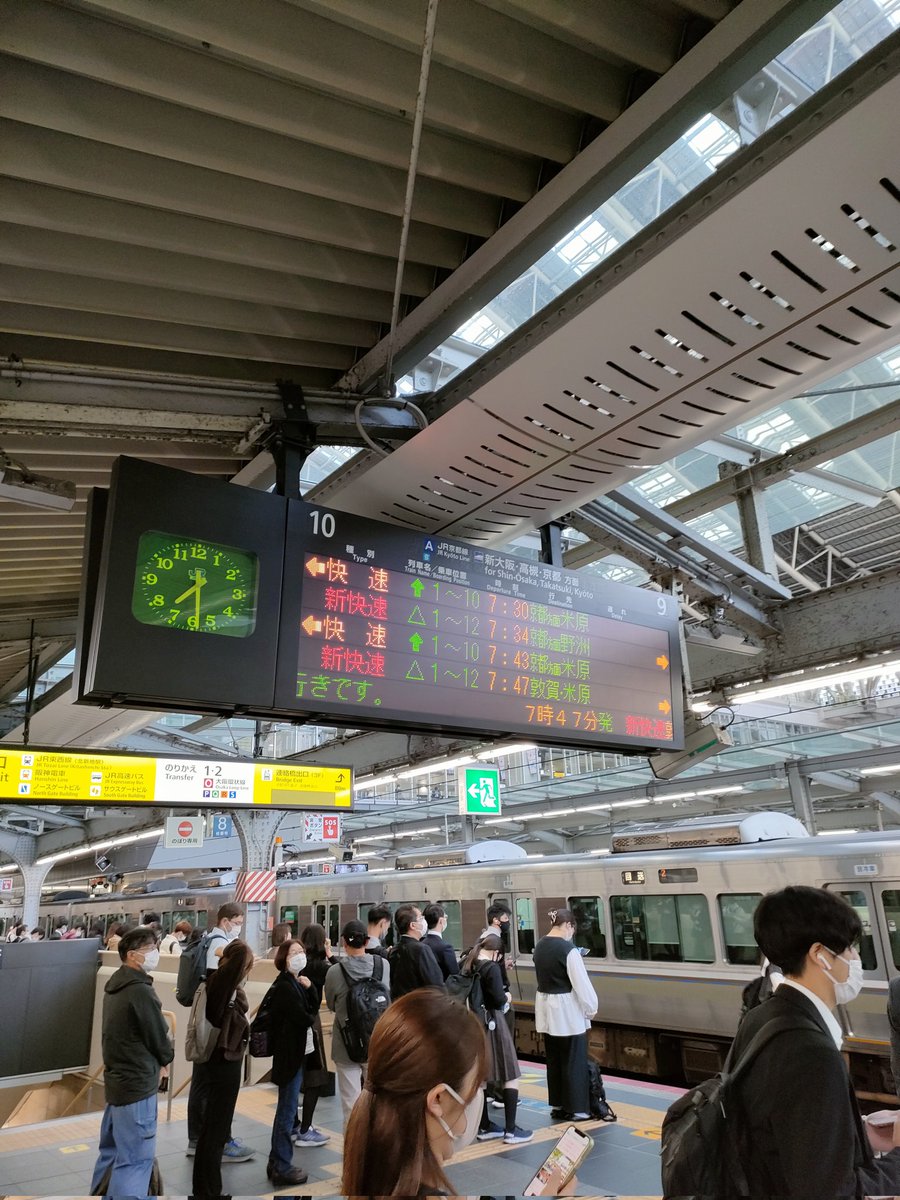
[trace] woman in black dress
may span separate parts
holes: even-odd
[[[505,991],[499,962],[503,955],[503,943],[499,936],[490,933],[474,946],[463,967],[463,974],[478,974],[483,998],[483,1009],[479,1015],[484,1027],[487,1044],[488,1082],[498,1085],[502,1092],[505,1122],[504,1128],[490,1121],[486,1095],[484,1101],[481,1121],[477,1138],[480,1142],[502,1138],[505,1144],[525,1143],[532,1139],[534,1133],[516,1125],[518,1099],[519,1069],[517,1054],[511,1033],[503,1015],[510,1003],[509,993]]]
[[[299,1126],[295,1129],[293,1139],[296,1145],[315,1147],[326,1145],[330,1136],[315,1128],[312,1123],[317,1102],[324,1089],[330,1082],[325,1060],[323,1031],[319,1014],[327,971],[336,960],[331,954],[331,944],[322,925],[312,924],[304,928],[299,937],[307,957],[304,973],[311,982],[316,993],[316,1011],[313,1029],[315,1047],[305,1060],[303,1083],[303,1102]]]

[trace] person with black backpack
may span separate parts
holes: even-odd
[[[476,943],[464,964],[462,975],[477,976],[480,984],[477,1004],[471,996],[469,1006],[481,1023],[487,1041],[487,1081],[495,1085],[503,1099],[505,1122],[503,1128],[489,1120],[488,1097],[485,1093],[477,1141],[500,1139],[508,1145],[529,1142],[534,1133],[516,1125],[520,1074],[517,1051],[502,1012],[511,1000],[505,988],[499,962],[503,955],[503,943],[499,936],[491,934]]]
[[[661,1147],[663,1194],[669,1198],[698,1194],[728,1197],[782,1197],[786,1200],[842,1200],[864,1196],[900,1195],[900,1150],[891,1149],[892,1124],[883,1129],[863,1122],[841,1049],[844,1034],[833,1010],[854,1000],[863,986],[863,967],[856,945],[863,932],[858,914],[840,895],[823,888],[794,886],[764,895],[754,915],[754,935],[763,955],[783,968],[785,979],[772,996],[745,1014],[721,1077],[695,1087],[671,1107],[663,1123]],[[885,1154],[876,1161],[872,1150]]]
[[[365,1081],[369,1038],[375,1023],[390,1003],[390,965],[388,960],[378,955],[367,954],[365,948],[367,937],[366,927],[357,919],[345,923],[341,936],[344,957],[328,969],[324,991],[327,1007],[335,1014],[332,1035],[332,1056],[345,1126]]]

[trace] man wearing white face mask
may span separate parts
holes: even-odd
[[[123,935],[117,948],[122,965],[105,984],[102,1026],[102,1049],[105,1072],[106,1108],[102,1119],[99,1150],[90,1190],[94,1194],[146,1196],[156,1150],[157,1094],[160,1078],[175,1055],[167,1025],[149,973],[158,965],[159,955],[153,930],[140,926]]]
[[[838,895],[828,890],[797,886],[764,895],[754,917],[754,936],[765,957],[782,965],[785,980],[771,997],[745,1015],[732,1049],[732,1068],[759,1032],[775,1020],[784,1028],[761,1047],[737,1081],[735,1098],[740,1114],[737,1129],[741,1161],[753,1196],[776,1196],[799,1200],[835,1200],[866,1195],[896,1194],[900,1189],[900,1151],[891,1150],[891,1126],[885,1131],[863,1123],[841,1051],[843,1033],[833,1009],[856,998],[864,983],[863,967],[855,945],[863,934],[858,914]],[[890,1151],[875,1161],[872,1150]]]
[[[396,999],[420,987],[435,986],[444,988],[444,976],[430,947],[421,941],[427,931],[427,924],[420,910],[413,905],[405,904],[396,909],[394,918],[400,939],[390,955],[392,997]]]

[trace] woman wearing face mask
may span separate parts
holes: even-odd
[[[342,1192],[349,1196],[423,1196],[456,1194],[444,1174],[444,1165],[454,1153],[473,1142],[482,1108],[482,1091],[486,1065],[486,1043],[479,1020],[437,988],[420,988],[394,1002],[376,1024],[369,1047],[368,1070],[365,1086],[353,1109],[345,1131]]]
[[[569,1121],[576,1117],[588,1118],[590,1105],[590,1092],[588,1068],[587,1030],[598,1007],[597,996],[588,976],[582,957],[572,942],[575,931],[575,917],[570,909],[562,908],[549,911],[552,924],[549,933],[537,942],[533,954],[536,977],[535,1030],[544,1035],[548,1093],[552,1119],[559,1121]]]
[[[224,1148],[228,1139],[241,1080],[242,1063],[249,1035],[248,1002],[243,985],[253,966],[254,956],[249,946],[241,940],[233,940],[223,949],[218,968],[207,979],[206,1018],[220,1032],[211,1057],[203,1066],[208,1082],[209,1090],[196,1147],[193,1172],[193,1196],[198,1200],[221,1196],[221,1165]]]
[[[278,1099],[272,1133],[271,1147],[267,1169],[268,1178],[278,1186],[305,1183],[308,1175],[292,1163],[293,1148],[292,1137],[297,1115],[297,1107],[307,1049],[308,1036],[313,1026],[318,1005],[318,993],[306,975],[307,957],[301,941],[292,939],[279,946],[274,963],[279,973],[268,995],[272,1021],[270,1039],[273,1050],[272,1082],[278,1085]]]
[[[319,1011],[324,990],[325,977],[330,967],[337,961],[330,953],[330,942],[322,925],[312,924],[305,927],[299,937],[307,956],[305,974],[312,984],[315,993],[316,1007],[313,1029],[313,1048],[304,1061],[302,1085],[303,1097],[302,1116],[293,1133],[293,1140],[297,1146],[318,1147],[328,1143],[329,1136],[316,1129],[312,1124],[315,1109],[322,1090],[329,1081],[324,1051],[324,1038]]]
[[[516,1126],[519,1076],[519,1064],[513,1039],[503,1015],[503,1010],[510,1002],[509,992],[505,991],[500,964],[503,954],[502,938],[495,934],[489,934],[474,946],[463,967],[463,974],[479,974],[484,1007],[481,1014],[481,1023],[485,1033],[487,1052],[487,1078],[498,1089],[503,1101],[505,1124],[503,1128],[489,1120],[486,1094],[484,1099],[477,1137],[479,1141],[502,1139],[507,1144],[516,1144],[530,1141],[534,1133]]]
[[[174,927],[171,933],[165,936],[160,943],[160,952],[178,957],[181,955],[183,946],[191,932],[192,927],[188,921],[179,921]]]

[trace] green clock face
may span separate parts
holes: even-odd
[[[258,558],[251,552],[201,539],[192,539],[157,531],[148,531],[140,536],[132,597],[132,614],[143,623],[186,631],[241,638],[248,637],[255,628],[258,578]]]

